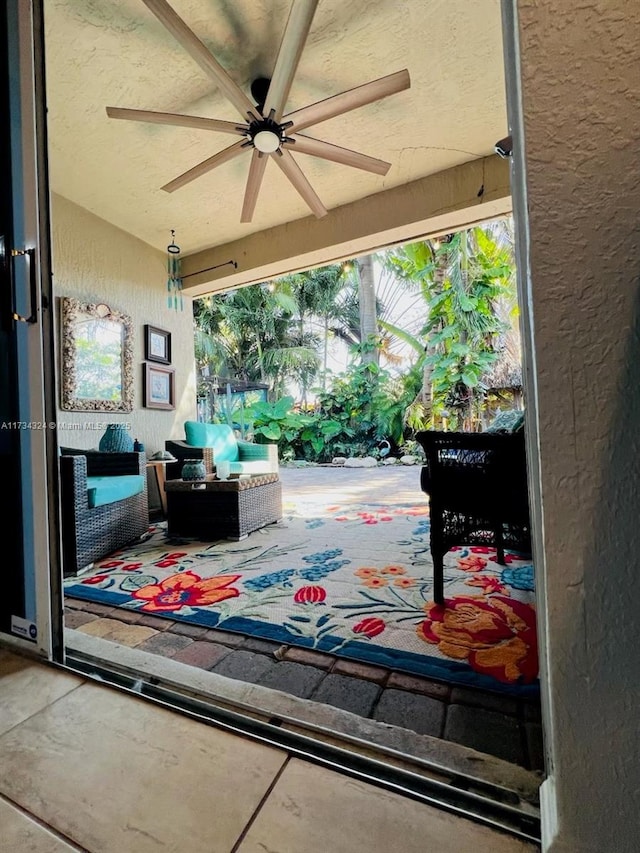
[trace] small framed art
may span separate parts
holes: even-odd
[[[143,383],[143,391],[144,407],[158,409],[171,410],[175,409],[175,391],[174,382],[175,372],[173,368],[161,366],[146,362],[144,366]]]
[[[144,325],[145,335],[145,360],[165,364],[171,364],[171,333],[165,330],[149,325]]]

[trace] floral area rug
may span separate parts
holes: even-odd
[[[520,694],[537,692],[538,663],[532,561],[508,551],[506,567],[495,562],[496,550],[484,547],[458,547],[445,556],[445,608],[432,602],[433,570],[429,550],[429,511],[423,506],[298,506],[285,508],[284,521],[255,532],[243,541],[202,542],[168,537],[163,525],[151,527],[147,539],[96,564],[89,573],[65,582],[65,595],[144,612],[191,624],[232,631],[325,652],[449,682]]]

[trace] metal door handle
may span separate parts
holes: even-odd
[[[33,324],[37,323],[37,288],[35,247],[25,249],[11,249],[11,258],[20,257],[29,257],[29,263],[30,304],[31,314],[25,317],[12,310],[12,318],[17,321]],[[12,287],[12,308],[14,308],[15,293]]]

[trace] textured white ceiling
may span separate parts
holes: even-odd
[[[191,58],[139,0],[45,0],[45,10],[50,173],[52,190],[152,245],[164,249],[173,227],[184,253],[214,246],[260,230],[309,216],[309,209],[273,162],[268,163],[252,224],[239,223],[250,157],[248,152],[170,195],[160,189],[163,184],[232,143],[235,138],[218,133],[108,119],[104,107],[113,106],[182,113],[238,121],[240,117]],[[287,105],[288,112],[407,67],[411,75],[411,89],[308,129],[307,134],[393,163],[385,178],[301,154],[296,159],[326,207],[330,209],[490,153],[495,142],[507,134],[499,0],[320,0]],[[271,74],[288,12],[290,0],[172,0],[172,6],[247,94],[253,78]]]

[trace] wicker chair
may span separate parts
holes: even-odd
[[[231,474],[250,473],[259,474],[278,473],[279,467],[277,444],[259,444],[237,439],[231,427],[225,424],[201,424],[193,422],[185,422],[185,434],[189,435],[188,428],[190,424],[208,433],[210,440],[208,445],[193,444],[183,440],[165,440],[165,449],[179,461],[166,465],[166,480],[180,479],[182,466],[187,459],[203,459],[207,473],[215,472],[215,456],[221,449],[226,453],[219,458],[231,460]]]
[[[61,448],[60,464],[62,509],[62,541],[64,576],[74,575],[90,564],[129,544],[147,531],[149,523],[145,453],[105,453],[67,448]],[[87,476],[114,477],[119,475],[142,475],[142,491],[130,497],[94,507],[90,506]]]
[[[497,547],[497,562],[505,564],[504,547],[530,553],[531,547],[524,430],[508,434],[493,433],[419,432],[415,437],[426,453],[426,463],[421,472],[421,489],[429,495],[430,517],[430,548],[434,566],[434,601],[444,605],[443,558],[453,545],[473,544]]]

